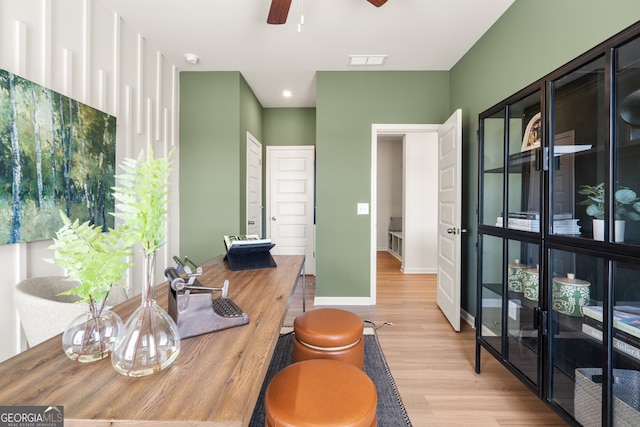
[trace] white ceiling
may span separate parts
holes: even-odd
[[[263,107],[315,107],[315,71],[373,70],[449,70],[505,11],[515,0],[390,0],[378,9],[365,0],[293,0],[286,25],[270,25],[266,23],[271,0],[102,0],[108,8],[118,13],[126,25],[142,35],[154,49],[158,50],[181,71],[240,71]],[[349,55],[370,55],[389,55],[383,66],[348,66]],[[185,53],[194,53],[201,59],[197,65],[188,64],[184,59]],[[293,92],[292,98],[283,98],[282,93],[285,88]],[[304,24],[298,32],[302,4]]]

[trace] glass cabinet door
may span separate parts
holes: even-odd
[[[542,141],[541,98],[541,91],[536,92],[513,104],[508,107],[508,173],[506,185],[508,189],[507,193],[508,203],[506,224],[508,228],[534,232],[540,232],[541,169],[537,166],[536,159],[540,153]]]
[[[480,194],[482,206],[481,219],[482,224],[502,227],[502,213],[504,174],[504,144],[505,112],[503,108],[497,112],[490,116],[483,118],[481,122],[482,134],[482,187]]]
[[[618,241],[623,241],[628,244],[640,245],[640,202],[638,198],[640,191],[640,37],[618,48],[615,75],[616,107],[614,111],[616,128],[614,149],[617,167],[615,174],[616,183],[615,190],[615,217],[614,230]]]
[[[636,262],[613,262],[613,294],[614,298],[612,318],[613,332],[613,370],[609,382],[612,386],[613,423],[608,425],[640,425],[640,290],[640,265]],[[594,328],[602,327],[596,321]]]
[[[553,120],[551,130],[552,153],[549,164],[550,182],[550,203],[553,219],[549,221],[552,234],[579,236],[603,240],[603,236],[598,231],[604,217],[605,176],[607,167],[606,146],[608,122],[603,103],[605,92],[604,70],[605,66],[605,57],[601,57],[558,79],[551,82]],[[594,233],[594,218],[596,228]]]
[[[506,358],[510,364],[517,368],[532,384],[538,384],[539,353],[538,316],[540,248],[538,244],[514,240],[507,240],[507,256],[508,262],[507,271],[508,298],[506,304],[507,347]]]
[[[489,235],[481,235],[481,249],[482,253],[480,298],[481,302],[480,308],[481,312],[481,324],[478,331],[478,335],[494,350],[499,354],[502,354],[503,310],[504,300],[504,291],[503,282],[504,278],[503,261],[503,239],[501,238]]]
[[[483,234],[481,238],[482,261],[481,268],[481,324],[478,334],[486,344],[518,370],[536,387],[539,382],[539,325],[537,320],[539,303],[539,266],[540,244]],[[506,259],[502,256],[506,241]]]
[[[551,358],[551,379],[549,399],[579,421],[581,412],[595,410],[597,415],[601,413],[602,401],[596,398],[588,404],[579,399],[579,388],[585,377],[596,380],[601,378],[604,358],[606,354],[602,341],[602,330],[588,321],[592,318],[586,313],[601,313],[603,296],[606,288],[605,283],[606,274],[604,259],[574,252],[552,249],[549,253],[548,278],[547,282],[551,295],[551,305],[549,313],[549,343]],[[589,421],[586,425],[600,425]]]

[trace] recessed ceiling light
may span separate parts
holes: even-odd
[[[289,90],[284,90],[282,93],[283,96],[287,98],[291,97],[292,96],[292,92]]]
[[[355,66],[374,65],[384,65],[387,59],[387,55],[349,55],[349,65]]]
[[[186,55],[185,53],[185,61],[190,64],[197,64],[199,61],[199,57],[195,54],[191,53],[187,53]]]

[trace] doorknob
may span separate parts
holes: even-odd
[[[255,221],[251,220],[249,220],[248,223],[248,225],[254,225],[255,223]]]
[[[271,219],[272,221],[276,221],[276,217],[273,216]]]
[[[464,234],[468,232],[468,230],[467,229],[449,228],[447,230],[448,235],[449,234]]]

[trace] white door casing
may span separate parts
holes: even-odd
[[[460,331],[460,309],[461,275],[460,263],[461,253],[461,234],[463,230],[460,223],[461,219],[461,171],[462,137],[461,110],[457,110],[439,129],[438,157],[438,167],[439,171],[438,184],[439,193],[438,200],[438,263],[437,286],[437,304],[456,331]]]
[[[262,224],[262,145],[254,136],[247,132],[246,163],[246,234],[256,234],[263,237]]]
[[[450,172],[456,176],[454,182],[456,189],[449,188],[449,196],[458,201],[449,207],[458,212],[448,220],[455,223],[457,229],[461,231],[460,225],[461,217],[461,133],[461,124],[462,110],[457,110],[445,124],[372,124],[371,163],[371,200],[370,273],[370,294],[369,301],[371,305],[376,305],[376,293],[377,285],[376,281],[377,267],[376,262],[377,238],[377,144],[379,135],[400,135],[417,132],[433,132],[438,134],[438,146],[446,142],[451,143],[456,150],[455,163]],[[438,245],[438,305],[457,331],[460,329],[460,294],[461,290],[460,237],[459,232],[453,241],[454,245],[449,245],[450,254],[447,268],[442,272],[440,265],[443,261],[442,251],[448,248]],[[440,280],[441,273],[449,275],[447,287]],[[442,227],[438,216],[438,239],[440,242],[440,234]],[[439,170],[437,174],[442,175],[440,163],[441,159],[438,153]],[[438,198],[442,197],[438,185]],[[438,215],[440,215],[440,202],[438,202]],[[453,140],[446,140],[447,136]],[[446,137],[442,141],[441,137]]]
[[[267,237],[271,239],[275,246],[270,252],[275,255],[306,255],[305,274],[315,274],[315,238],[314,231],[315,201],[315,146],[267,146],[267,158],[266,190],[267,198],[267,211],[266,219]]]

